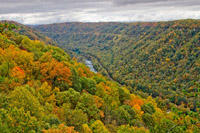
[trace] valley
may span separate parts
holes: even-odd
[[[199,123],[200,119],[199,110],[199,68],[199,32],[198,27],[200,22],[196,20],[181,20],[177,22],[145,23],[135,23],[131,24],[121,23],[92,23],[88,24],[82,23],[70,23],[73,33],[69,32],[67,40],[58,39],[47,37],[37,31],[23,25],[7,21],[0,25],[0,97],[0,131],[11,132],[26,132],[30,131],[37,132],[64,132],[74,133],[78,132],[89,133],[96,133],[103,132],[108,133],[129,132],[144,133],[153,132],[157,133],[164,132],[199,132]],[[184,28],[180,28],[181,23],[192,25],[192,27]],[[164,25],[170,24],[174,28],[161,28]],[[59,44],[59,41],[68,41],[69,45]],[[181,38],[176,36],[179,40],[173,37],[175,33],[182,37],[187,36],[187,38]],[[60,37],[56,32],[52,33],[48,30],[48,34],[53,34]],[[162,40],[168,36],[165,35],[170,31],[167,40]],[[154,35],[154,30],[161,33]],[[131,30],[134,26],[140,29]],[[30,39],[34,34],[39,36]],[[66,25],[60,29],[61,31],[67,27]],[[93,34],[95,30],[95,37],[87,34]],[[130,35],[125,32],[133,31]],[[59,26],[55,29],[59,32]],[[59,45],[62,49],[53,45]],[[116,33],[109,33],[114,30]],[[85,30],[90,32],[86,34]],[[80,35],[72,35],[76,33]],[[80,34],[81,27],[83,28]]]
[[[200,133],[200,0],[78,0],[2,0],[0,6],[0,133]]]
[[[197,111],[199,107],[198,97],[198,88],[199,70],[199,60],[200,26],[200,20],[181,20],[165,22],[147,22],[125,23],[67,23],[33,26],[35,29],[52,38],[73,57],[76,57],[80,62],[84,56],[91,58],[95,69],[100,73],[121,84],[124,85],[130,86],[130,91],[145,97],[150,96],[162,98],[165,104],[169,102],[176,104],[179,106],[183,105],[195,111]],[[76,50],[77,50],[82,54],[77,54]]]

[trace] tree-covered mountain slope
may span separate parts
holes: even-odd
[[[92,73],[84,64],[78,63],[75,59],[71,59],[68,54],[58,47],[47,45],[40,41],[36,40],[31,40],[26,36],[21,35],[12,31],[14,25],[4,24],[0,24],[0,131],[4,133],[39,132],[50,133],[58,132],[67,133],[84,132],[82,133],[116,132],[120,133],[125,132],[130,132],[143,133],[154,132],[158,133],[165,132],[199,132],[200,128],[197,121],[200,120],[199,114],[185,109],[180,110],[173,107],[170,111],[163,110],[157,107],[160,103],[155,101],[150,95],[148,98],[141,98],[140,96],[130,93],[126,87],[122,87],[99,74]]]
[[[38,40],[44,42],[46,43],[44,44],[55,45],[53,46],[57,45],[57,43],[47,36],[43,34],[42,34],[36,30],[34,29],[19,23],[14,21],[2,20],[4,21],[0,21],[0,23],[6,23],[11,25],[12,24],[16,26],[15,31],[16,32],[22,35],[28,36],[31,40]]]
[[[200,76],[200,20],[192,20],[181,20],[165,22],[147,22],[125,23],[66,23],[45,25],[35,26],[34,28],[52,38],[57,42],[72,55],[78,57],[82,57],[86,56],[91,58],[96,69],[104,75],[109,74],[114,80],[132,87],[131,91],[144,96],[144,98],[146,94],[164,99],[166,103],[171,102],[180,106],[184,106],[195,111],[199,111],[199,91],[198,87]]]

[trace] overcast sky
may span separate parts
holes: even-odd
[[[200,19],[200,0],[0,0],[0,20],[13,20],[25,24],[46,24],[51,23],[79,21],[80,22],[97,22],[118,21],[122,22],[145,21],[161,21],[183,19],[189,18],[196,19]]]

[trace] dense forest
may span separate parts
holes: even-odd
[[[81,60],[81,58],[90,58],[93,62],[95,68],[104,75],[109,75],[114,80],[120,83],[120,84],[130,86],[128,90],[145,98],[149,96],[164,100],[164,107],[167,107],[169,103],[173,103],[180,107],[184,107],[194,111],[199,112],[200,102],[200,90],[199,86],[200,72],[200,20],[193,20],[189,19],[187,20],[181,20],[165,22],[147,22],[125,23],[65,23],[34,26],[32,27],[52,38],[58,43],[60,47],[65,48],[71,56],[74,56]]]
[[[38,40],[43,42],[47,44],[53,45],[57,45],[57,43],[47,36],[43,34],[42,34],[36,30],[24,25],[14,21],[3,20],[1,21],[0,22],[0,23],[5,24],[3,23],[11,24],[17,26],[15,29],[13,29],[16,33],[24,35],[28,37],[32,40]]]
[[[14,24],[0,24],[0,131],[3,133],[27,132],[32,133],[37,132],[52,133],[63,132],[73,133],[77,132],[90,133],[96,133],[101,132],[105,133],[114,132],[122,133],[127,132],[143,133],[154,132],[158,133],[173,132],[200,132],[199,122],[200,118],[199,114],[182,107],[183,108],[172,107],[170,111],[159,108],[158,105],[162,105],[162,98],[156,101],[150,96],[143,98],[130,92],[127,88],[109,80],[100,74],[96,74],[90,71],[88,67],[81,63],[78,63],[75,58],[71,59],[70,56],[61,49],[38,40],[30,40],[27,36],[21,35],[15,32],[17,28]]]

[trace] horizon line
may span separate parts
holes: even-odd
[[[58,24],[67,23],[135,23],[139,22],[141,23],[145,22],[143,23],[147,23],[150,22],[148,23],[159,22],[171,22],[175,21],[188,20],[200,20],[200,19],[187,18],[183,19],[179,19],[165,20],[155,20],[147,21],[149,20],[145,21],[138,21],[140,20],[132,21],[97,21],[99,22],[95,21],[91,22],[93,21],[69,21],[57,22],[49,23],[33,24],[27,24],[13,20],[0,20],[0,22],[5,21],[10,21],[25,25],[29,26],[44,25]]]

